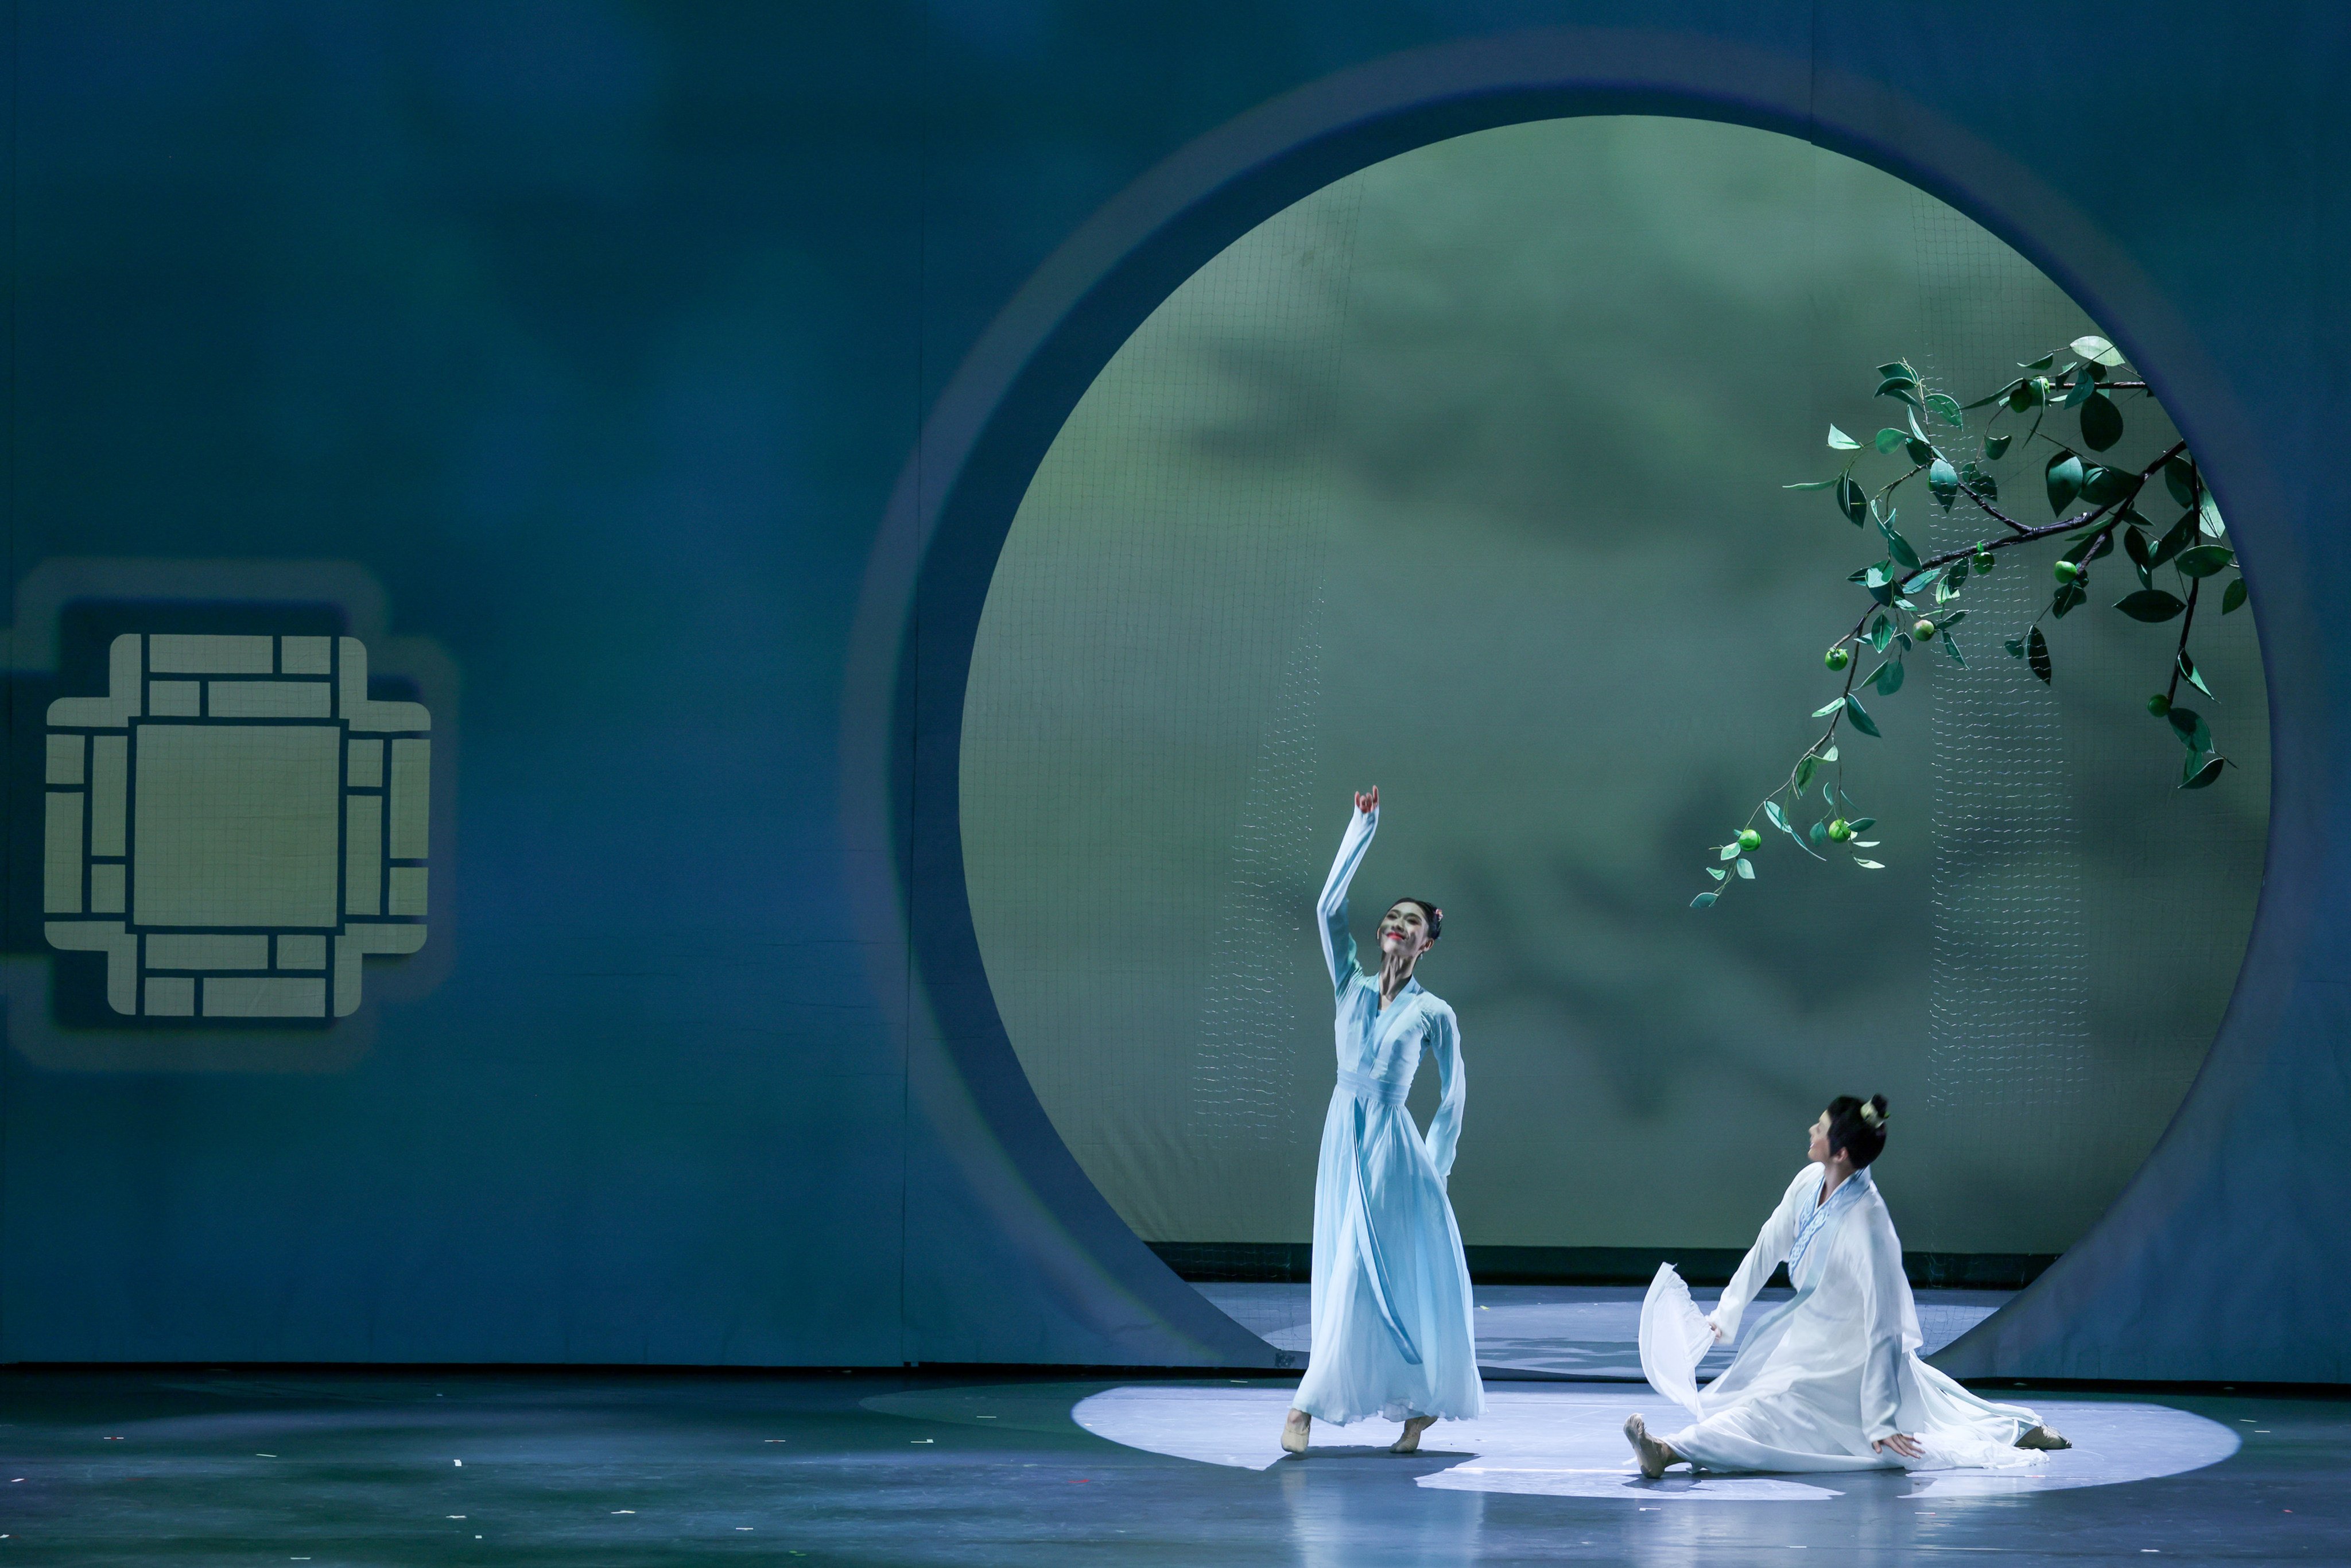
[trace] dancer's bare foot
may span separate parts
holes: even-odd
[[[1280,1440],[1281,1446],[1289,1453],[1301,1455],[1308,1450],[1311,1418],[1302,1412],[1293,1408],[1288,1412]]]
[[[1437,1417],[1416,1416],[1406,1418],[1402,1434],[1392,1446],[1390,1452],[1400,1455],[1407,1455],[1416,1452],[1422,1435]]]
[[[1639,1469],[1646,1479],[1656,1479],[1662,1477],[1667,1467],[1677,1461],[1677,1457],[1670,1447],[1648,1435],[1643,1417],[1636,1414],[1627,1417],[1624,1427],[1624,1433],[1635,1454]]]
[[[2031,1428],[2017,1438],[2014,1445],[2018,1448],[2051,1451],[2068,1449],[2072,1447],[2070,1441],[2043,1424]]]

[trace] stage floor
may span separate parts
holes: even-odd
[[[2047,1407],[2083,1443],[2022,1486],[1979,1476],[1879,1473],[1642,1483],[1609,1446],[1625,1410],[1658,1405],[1645,1387],[1527,1381],[1496,1389],[1484,1422],[1437,1426],[1419,1457],[1388,1457],[1384,1425],[1323,1432],[1307,1458],[1280,1458],[1273,1448],[1287,1379],[868,1375],[178,1371],[0,1372],[0,1564],[530,1564],[537,1568],[750,1561],[792,1565],[1282,1564],[1308,1568],[1562,1561],[1750,1565],[1784,1549],[1822,1549],[1869,1563],[2108,1560],[2246,1563],[2351,1560],[2351,1400],[2315,1396],[2001,1392]]]
[[[1489,1286],[1475,1287],[1477,1346],[1481,1371],[1489,1379],[1588,1378],[1640,1380],[1636,1330],[1645,1287]],[[1302,1353],[1309,1349],[1308,1291],[1306,1283],[1198,1283],[1193,1288],[1277,1348]],[[1916,1296],[1926,1355],[1938,1351],[2009,1300],[2011,1292],[1993,1291],[1921,1291]],[[1791,1291],[1767,1288],[1748,1315],[1750,1323]],[[1728,1348],[1711,1353],[1699,1367],[1702,1381],[1729,1364]],[[1701,1306],[1709,1305],[1719,1291],[1702,1286],[1694,1292]]]

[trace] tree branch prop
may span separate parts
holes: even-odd
[[[2060,620],[2087,601],[2091,563],[2112,552],[2118,536],[2139,585],[2113,606],[2141,623],[2181,622],[2167,689],[2147,700],[2148,712],[2167,722],[2187,750],[2179,788],[2198,790],[2217,781],[2230,762],[2215,748],[2207,721],[2176,701],[2182,680],[2212,699],[2188,645],[2204,581],[2237,566],[2222,521],[2183,440],[2136,472],[2083,457],[2112,449],[2126,430],[2118,392],[2152,396],[2146,382],[2111,379],[2124,357],[2105,339],[2086,336],[2070,345],[2074,360],[2058,370],[2055,352],[2018,367],[2026,373],[1971,404],[1933,390],[1906,360],[1878,366],[1876,394],[1903,407],[1903,425],[1882,428],[1867,446],[1832,424],[1827,445],[1853,455],[1834,477],[1783,486],[1829,492],[1844,519],[1885,545],[1886,557],[1849,576],[1870,599],[1851,629],[1828,648],[1823,663],[1844,677],[1838,694],[1812,716],[1826,725],[1704,869],[1716,885],[1696,895],[1692,907],[1708,908],[1737,881],[1754,881],[1763,822],[1819,861],[1834,847],[1865,871],[1885,868],[1865,853],[1882,842],[1864,836],[1877,824],[1846,791],[1839,729],[1875,738],[1881,733],[1856,695],[1857,684],[1890,698],[1905,683],[1907,656],[1938,643],[1954,664],[1968,663],[1953,631],[1970,613],[1959,602],[1967,582],[1992,571],[2003,553],[2062,536],[2074,541],[2053,562],[2054,593],[2023,632],[2002,644],[2044,683],[2054,683],[2045,621]],[[1961,503],[2002,530],[1970,548],[1923,558],[1897,528],[1896,493],[1923,474],[1930,504],[1948,515]],[[2042,440],[2052,449],[2039,475],[2054,522],[2031,526],[2001,507],[1998,469],[2019,441],[2013,424],[2030,417],[2019,457]],[[2137,507],[2157,478],[2182,514],[2159,536]],[[1865,457],[1899,455],[1908,466],[1872,493],[1854,476]],[[2078,426],[2079,451],[2042,433],[2051,412],[2071,414]],[[2231,575],[2222,592],[2222,614],[2245,603],[2242,576]],[[1795,823],[1814,779],[1819,778],[1818,819],[1802,830]],[[1991,408],[1980,436],[1969,434],[1967,414]],[[1865,653],[1878,661],[1862,676]]]

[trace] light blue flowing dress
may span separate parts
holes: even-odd
[[[1317,1179],[1313,1230],[1311,1356],[1293,1406],[1317,1419],[1342,1426],[1374,1416],[1472,1418],[1483,1412],[1482,1390],[1475,1360],[1470,1281],[1447,1187],[1460,1128],[1466,1089],[1456,1018],[1450,1007],[1413,980],[1383,1009],[1377,978],[1360,971],[1347,915],[1346,891],[1377,827],[1376,810],[1354,814],[1319,903],[1324,955],[1335,991],[1338,1080],[1325,1120]],[[1423,1138],[1405,1109],[1405,1100],[1424,1049],[1436,1055],[1442,1099]]]

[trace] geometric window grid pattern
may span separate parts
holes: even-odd
[[[426,940],[431,716],[422,704],[369,699],[366,647],[351,637],[129,633],[110,643],[109,693],[52,701],[47,713],[44,897],[47,939],[54,948],[107,954],[106,997],[114,1012],[151,1019],[338,1019],[359,1008],[364,956],[415,953]]]

